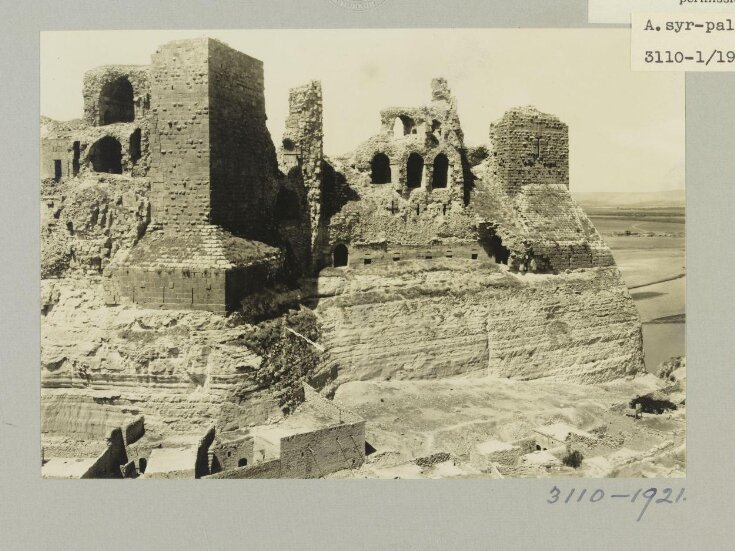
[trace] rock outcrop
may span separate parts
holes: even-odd
[[[338,371],[338,381],[380,379],[410,379],[437,378],[471,372],[523,379],[549,378],[584,383],[607,381],[642,371],[641,335],[637,312],[616,268],[594,268],[557,275],[518,274],[491,262],[466,261],[467,267],[455,259],[451,262],[434,261],[430,269],[419,269],[416,262],[404,261],[391,266],[362,267],[358,270],[325,270],[314,284],[314,293],[318,304],[315,310],[320,320],[327,352],[327,367]]]
[[[265,328],[204,311],[147,310],[132,306],[105,307],[101,283],[86,278],[43,281],[42,361],[42,430],[98,437],[130,416],[145,414],[149,431],[189,431],[213,424],[232,427],[263,422],[269,418],[279,417],[293,404],[292,387],[300,386],[300,381],[318,378],[310,346],[283,329],[294,320],[302,325],[311,325],[308,310],[301,314],[295,312],[275,319]],[[268,336],[269,351],[257,346],[266,332]],[[275,350],[280,351],[280,358],[272,357]]]

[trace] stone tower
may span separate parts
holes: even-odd
[[[236,309],[244,296],[268,282],[280,269],[280,251],[254,240],[267,238],[272,214],[277,168],[275,151],[266,127],[262,63],[211,38],[172,41],[153,53],[150,71],[150,144],[151,216],[156,231],[150,231],[109,270],[109,302],[116,303],[122,295],[147,306],[202,309],[221,311]]]
[[[522,107],[508,110],[501,119],[490,126],[490,139],[496,158],[499,180],[508,193],[514,194],[524,186],[530,184],[559,184],[569,188],[569,159],[568,126],[553,115],[543,113],[532,107]]]

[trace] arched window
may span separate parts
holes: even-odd
[[[107,135],[94,143],[90,149],[89,158],[93,170],[97,172],[102,172],[120,174],[122,173],[122,149],[119,141]]]
[[[424,162],[422,157],[416,153],[412,153],[408,158],[407,163],[407,188],[417,188],[421,186]]]
[[[371,162],[371,179],[373,184],[382,184],[391,182],[391,173],[390,162],[388,156],[382,153],[378,153],[373,158]]]
[[[238,461],[238,467],[243,467],[247,466],[248,463],[247,458],[240,458]]]
[[[275,217],[277,221],[294,221],[300,219],[300,203],[298,195],[292,190],[285,188],[281,188],[276,199],[275,212]]]
[[[342,267],[348,265],[348,248],[343,244],[338,244],[333,251],[333,267]]]
[[[448,170],[449,164],[448,159],[444,154],[440,153],[435,158],[433,164],[433,171],[432,188],[446,188],[448,180]]]
[[[135,117],[134,108],[133,89],[129,80],[125,77],[120,77],[112,81],[106,83],[101,89],[98,106],[100,119],[99,118],[100,125],[105,125],[120,122],[132,122]]]
[[[399,115],[395,120],[393,129],[394,137],[401,137],[407,135],[416,133],[415,128],[415,121],[410,117],[406,115]]]

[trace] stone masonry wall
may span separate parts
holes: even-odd
[[[271,222],[272,205],[275,199],[277,164],[275,150],[266,126],[265,104],[262,62],[233,49],[218,41],[209,39],[208,44],[209,65],[209,135],[211,171],[211,223],[219,225],[235,234],[255,239],[266,239]]]
[[[543,113],[531,107],[510,109],[502,118],[490,126],[490,140],[492,147],[492,154],[500,181],[509,193],[517,192],[525,184],[556,184],[569,185],[569,175],[568,160],[569,156],[568,137],[568,127],[555,116]]]
[[[189,225],[193,223],[208,223],[211,215],[210,180],[209,79],[208,65],[209,57],[208,38],[172,42],[160,47],[153,55],[150,78],[152,123],[151,132],[151,166],[150,173],[152,189],[151,202],[153,222]]]
[[[213,464],[214,466],[215,460],[222,472],[242,466],[238,463],[243,459],[247,460],[247,465],[252,465],[254,456],[254,439],[250,436],[245,436],[237,439],[225,441],[216,441],[213,447]]]
[[[286,121],[286,126],[281,153],[285,170],[289,172],[295,169],[299,170],[307,201],[308,207],[311,247],[314,246],[321,220],[323,143],[322,106],[322,91],[320,82],[314,80],[306,85],[291,89],[289,95],[289,115]]]
[[[350,468],[357,468],[364,462],[365,444],[365,421],[337,425],[306,433],[292,435],[281,439],[281,478],[318,478],[337,471]]]
[[[385,243],[374,245],[355,245],[348,248],[348,266],[352,269],[366,268],[370,266],[395,264],[404,261],[418,261],[425,262],[427,267],[436,262],[446,263],[453,259],[462,260],[474,260],[479,261],[492,259],[491,254],[479,243],[437,243],[429,245],[412,247],[396,245],[389,246]],[[325,257],[331,257],[331,251],[326,249],[322,252]]]
[[[136,121],[146,116],[150,106],[150,96],[149,67],[145,66],[123,65],[108,65],[95,68],[85,73],[83,82],[84,118],[87,124],[91,126],[100,126],[100,97],[102,90],[105,85],[118,79],[127,79],[131,84],[133,91],[133,102]]]
[[[281,478],[281,463],[280,459],[275,459],[257,465],[231,469],[207,476],[202,478],[211,479],[276,479]]]
[[[146,307],[199,309],[224,313],[226,309],[225,291],[226,285],[226,277],[225,270],[211,270],[197,272],[184,269],[162,268],[158,270],[151,270],[133,267],[120,267],[115,270],[115,277],[106,282],[106,304],[120,304],[123,297],[127,297],[134,303]]]

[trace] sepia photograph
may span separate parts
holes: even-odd
[[[680,478],[686,476],[685,209],[685,86],[682,72],[630,72],[630,29],[445,29],[316,29],[177,31],[46,31],[40,37],[41,476],[45,479],[407,479]]]

